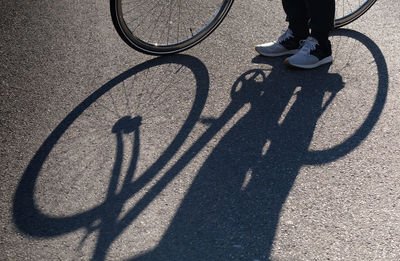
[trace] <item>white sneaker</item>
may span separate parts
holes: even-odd
[[[329,41],[324,46],[320,45],[316,39],[312,37],[308,37],[305,41],[302,41],[302,47],[297,53],[290,57],[285,60],[284,63],[290,66],[306,69],[310,69],[315,68],[324,64],[333,62],[332,52],[331,49],[331,45]]]
[[[279,37],[277,41],[262,44],[258,45],[255,46],[255,50],[261,55],[269,57],[274,57],[286,55],[294,54],[301,48],[300,41],[302,40],[294,36],[292,30],[288,28],[284,34]]]

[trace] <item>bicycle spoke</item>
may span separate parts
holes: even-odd
[[[132,38],[137,39],[146,44],[161,48],[179,44],[189,40],[196,36],[208,28],[207,26],[213,21],[226,0],[166,0],[168,1],[154,0],[143,1],[137,0],[116,0],[119,4],[121,14],[118,16],[123,23],[122,25]]]

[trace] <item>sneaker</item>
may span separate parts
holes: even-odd
[[[325,46],[319,44],[317,40],[313,37],[309,37],[304,41],[302,41],[302,48],[297,53],[290,57],[285,60],[284,63],[290,66],[306,69],[310,69],[315,68],[324,64],[331,63],[333,60],[330,41],[329,40]]]
[[[301,48],[300,41],[302,40],[294,36],[292,30],[288,28],[284,34],[277,39],[279,40],[272,42],[266,43],[258,45],[255,46],[255,50],[261,55],[269,57],[274,57],[286,55],[294,54]]]

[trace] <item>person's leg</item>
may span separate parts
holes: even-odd
[[[331,44],[328,38],[330,32],[333,28],[334,24],[335,0],[305,0],[307,12],[305,12],[309,15],[310,19],[311,36],[304,41],[301,49],[294,55],[286,59],[285,63],[292,66],[309,69],[318,67],[324,64],[331,63],[333,59],[332,55]]]
[[[329,34],[334,27],[335,9],[335,0],[307,0],[307,7],[309,11],[310,16],[310,20],[311,36],[318,40],[318,41],[322,46],[328,43],[328,38]]]
[[[289,27],[293,32],[295,36],[301,39],[306,39],[309,35],[309,19],[310,21],[309,12],[305,0],[282,0],[283,8],[287,16],[287,20],[289,23]],[[321,0],[316,0],[319,1]]]

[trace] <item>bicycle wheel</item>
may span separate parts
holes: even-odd
[[[158,0],[110,0],[111,15],[115,28],[123,40],[131,47],[143,53],[157,55],[162,55],[176,53],[180,52],[194,46],[207,37],[220,24],[227,14],[234,1],[235,0],[168,0],[164,1]]]
[[[361,16],[377,1],[375,0],[336,0],[335,21],[335,28],[339,28],[348,24],[359,18]]]

